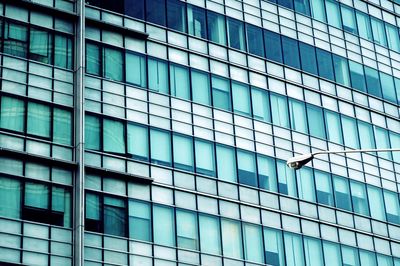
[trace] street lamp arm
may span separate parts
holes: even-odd
[[[330,150],[322,151],[318,151],[313,153],[303,154],[290,158],[287,161],[287,166],[296,170],[299,169],[312,160],[316,155],[327,154],[332,154],[351,153],[355,153],[376,152],[394,152],[399,151],[400,153],[400,148],[390,148],[386,149],[364,149],[348,150],[344,150],[328,151]]]

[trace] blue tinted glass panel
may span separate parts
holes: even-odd
[[[126,78],[126,82],[129,83],[142,87],[146,87],[147,82],[146,81],[146,61],[144,56],[142,56],[135,54],[130,53],[126,53],[125,64],[126,64],[125,68],[126,70],[125,74]]]
[[[314,0],[312,1],[311,2],[310,0],[312,17],[319,21],[326,22],[325,12],[325,8],[324,1],[322,0]]]
[[[21,185],[19,181],[14,179],[4,177],[0,177],[0,215],[12,218],[20,218],[21,208]]]
[[[257,55],[264,57],[264,49],[263,36],[263,32],[261,28],[254,26],[250,24],[246,24],[247,37],[248,51],[249,53]]]
[[[331,111],[325,110],[325,114],[326,130],[328,140],[337,143],[343,144],[342,127],[341,128],[340,118],[339,114]]]
[[[146,20],[153,23],[165,26],[166,24],[166,16],[165,12],[166,8],[165,4],[165,0],[146,0]]]
[[[229,257],[242,259],[243,257],[242,240],[241,227],[239,222],[233,220],[221,219],[222,235],[222,237],[223,255]]]
[[[230,47],[245,51],[245,38],[244,27],[244,23],[238,20],[230,18],[227,18],[228,32],[228,37],[229,43],[228,43]]]
[[[352,118],[346,116],[342,116],[342,124],[343,130],[344,142],[345,146],[357,149],[359,146],[358,132],[356,124],[356,120]]]
[[[334,69],[335,79],[337,83],[347,86],[351,86],[349,73],[349,69],[347,59],[337,55],[333,54],[332,55]]]
[[[86,72],[90,74],[99,75],[100,75],[100,50],[99,46],[89,43],[87,43],[86,46]]]
[[[174,219],[175,221],[174,213],[172,208],[155,205],[153,208],[153,226],[154,242],[161,245],[174,246],[175,244],[175,226]]]
[[[260,263],[264,263],[263,244],[261,228],[261,226],[253,225],[254,224],[243,223],[243,232],[244,250],[244,254],[245,260]]]
[[[381,86],[379,78],[379,74],[378,71],[372,68],[365,66],[364,68],[365,72],[366,86],[367,84],[368,93],[376,96],[381,97],[382,95],[381,90]]]
[[[396,92],[392,76],[382,72],[380,72],[380,76],[382,85],[382,88],[383,98],[394,103],[396,103],[397,102],[396,97]],[[380,97],[382,96],[380,95],[376,95]]]
[[[366,85],[364,77],[364,73],[363,66],[360,64],[353,61],[349,60],[349,64],[350,74],[351,79],[352,87],[361,91],[366,92]]]
[[[206,25],[206,13],[205,9],[201,8],[191,5],[187,5],[188,26],[188,33],[191,35],[196,36],[202,38],[207,38]]]
[[[219,108],[230,111],[232,108],[231,109],[231,104],[230,87],[229,80],[225,79],[214,76],[212,78],[212,85],[213,103],[214,107]]]
[[[177,30],[177,31],[186,32],[186,7],[185,3],[178,0],[167,0],[167,23],[168,27]],[[162,7],[157,7],[160,8]]]
[[[376,146],[379,149],[389,149],[390,147],[390,142],[388,132],[387,130],[382,128],[378,127],[375,126],[375,130]],[[379,156],[385,158],[389,160],[392,160],[390,152],[381,152],[380,151]]]
[[[302,70],[313,74],[318,75],[317,63],[315,51],[315,48],[312,46],[302,42],[299,42],[299,47],[301,59],[301,64]]]
[[[400,50],[400,46],[399,33],[398,29],[394,26],[390,24],[386,23],[386,25],[385,26],[387,35],[388,43],[389,48],[395,51],[399,52]]]
[[[125,0],[124,3],[124,14],[125,14],[132,17],[144,20],[145,16],[145,0]]]
[[[254,153],[249,152],[241,150],[238,150],[237,153],[238,167],[238,171],[239,183],[244,184],[251,186],[257,187],[257,181],[256,166],[255,157]]]
[[[317,48],[316,47],[316,51],[318,66],[318,71],[320,76],[330,80],[334,80],[334,74],[332,60],[332,55],[330,52]]]
[[[121,51],[114,49],[104,48],[103,69],[103,77],[118,81],[122,81],[123,79],[123,56]]]
[[[365,184],[359,182],[351,181],[350,180],[351,195],[353,207],[354,212],[364,215],[369,215],[369,211],[366,193]]]
[[[340,245],[335,243],[324,241],[323,242],[323,251],[324,255],[325,265],[340,266],[342,266],[341,255],[340,249]]]
[[[370,207],[371,217],[380,220],[384,221],[386,220],[384,207],[382,209],[383,203],[382,189],[374,186],[368,185],[367,184],[367,189],[369,205]]]
[[[103,119],[103,151],[106,152],[116,153],[121,154],[125,154],[125,140],[124,138],[125,134],[125,130],[124,125],[122,122],[114,120],[108,119]]]
[[[360,140],[361,148],[364,149],[373,149],[375,148],[375,144],[373,130],[372,125],[368,123],[364,122],[363,122],[359,120],[358,123],[358,128],[360,136]]]
[[[147,161],[149,156],[148,153],[149,153],[148,138],[148,131],[147,127],[137,125],[133,124],[128,124],[127,127],[127,143],[128,153],[135,159]]]
[[[281,266],[285,265],[285,260],[282,235],[281,231],[270,228],[264,228],[264,240],[265,256],[267,265]]]
[[[234,112],[246,115],[251,116],[251,112],[250,95],[249,87],[247,85],[236,82],[232,82],[233,105]]]
[[[148,58],[148,73],[149,89],[159,92],[167,94],[169,93],[168,72],[168,66],[166,62],[160,60]]]
[[[276,173],[275,160],[272,158],[260,155],[257,155],[258,170],[259,180],[259,187],[267,190],[277,192],[277,180]]]
[[[267,59],[268,59],[282,63],[283,62],[282,49],[281,38],[279,34],[266,30],[264,30],[265,47],[266,55]]]
[[[305,200],[309,201],[316,202],[315,189],[313,173],[311,169],[309,168],[304,167],[295,172],[297,173],[296,174],[297,183],[299,198]]]
[[[188,100],[190,100],[190,90],[189,73],[188,68],[172,64],[170,66],[170,85],[171,95],[180,98]]]
[[[371,16],[370,18],[371,20],[371,25],[373,36],[374,42],[375,42],[384,46],[387,46],[386,37],[383,21],[377,19]]]
[[[90,149],[96,150],[100,150],[100,120],[99,118],[94,116],[86,115],[85,118],[85,148]]]
[[[193,101],[199,103],[207,105],[211,105],[210,81],[210,78],[208,73],[204,72],[202,72],[192,69],[191,74],[192,89],[192,93]]]
[[[321,240],[313,238],[308,237],[304,237],[304,247],[305,253],[306,265],[311,266],[317,266],[322,265],[324,264],[323,259],[322,251]]]
[[[222,45],[226,45],[226,34],[225,17],[222,15],[209,11],[207,11],[208,34],[208,36],[209,40],[217,43]]]
[[[297,195],[296,183],[295,179],[294,170],[290,169],[287,167],[285,162],[280,160],[277,160],[277,167],[278,185],[279,193],[285,194],[291,196],[296,197]]]
[[[300,61],[299,54],[298,41],[287,37],[286,36],[282,36],[282,44],[284,60],[284,63],[292,67],[300,69]]]
[[[304,103],[293,99],[289,97],[289,107],[290,117],[291,129],[307,134],[308,130],[307,129],[307,117]]]
[[[335,196],[335,205],[337,208],[344,209],[350,211],[352,210],[351,203],[350,193],[348,179],[337,176],[333,176],[333,181]]]
[[[271,106],[272,120],[273,124],[284,127],[289,128],[289,120],[288,107],[286,97],[270,93]]]
[[[145,241],[151,241],[152,238],[151,233],[151,209],[150,204],[146,202],[142,202],[134,200],[129,200],[129,237],[135,239]]]
[[[393,223],[400,224],[400,211],[399,200],[398,196],[395,192],[387,191],[389,190],[384,190],[384,196],[385,206],[387,221]]]
[[[127,219],[126,218],[126,202],[122,199],[111,197],[104,197],[104,206],[103,219],[104,233],[112,235],[126,237],[126,227],[127,229],[126,223]]]
[[[331,176],[328,174],[324,172],[320,171],[315,171],[314,176],[315,174],[315,178],[317,197],[317,202],[319,203],[328,205],[333,206],[334,204],[333,197],[331,180]]]
[[[328,24],[334,27],[341,28],[341,20],[339,7],[338,2],[330,0],[328,0],[325,2],[326,6],[327,18]]]
[[[253,87],[252,87],[251,91],[252,97],[252,102],[253,118],[258,119],[266,122],[270,122],[271,120],[270,115],[270,111],[269,96],[268,91],[261,89]]]
[[[325,132],[324,120],[323,116],[322,109],[318,107],[313,105],[307,104],[307,112],[308,122],[310,134],[311,135],[315,137],[324,138],[326,137]]]
[[[25,105],[24,101],[15,98],[3,96],[1,99],[0,122],[0,128],[7,129],[20,132],[24,131],[25,117]]]
[[[293,0],[277,0],[278,5],[280,5],[288,8],[293,10],[294,9],[293,4]]]
[[[391,145],[392,148],[400,147],[400,134],[395,133],[390,131],[389,134]],[[400,161],[400,152],[392,152],[393,160],[397,162]]]
[[[363,38],[370,40],[373,40],[372,31],[369,16],[366,14],[362,12],[356,11],[356,16],[358,28],[359,35]]]
[[[49,138],[50,136],[51,117],[50,116],[51,111],[49,106],[41,104],[34,102],[28,102],[27,111],[27,133],[35,135],[42,137]]]
[[[309,16],[311,16],[311,13],[309,0],[294,0],[294,3],[295,11],[306,15]]]
[[[177,236],[177,246],[181,248],[187,249],[198,250],[199,248],[198,228],[197,223],[197,218],[196,213],[188,211],[180,210],[176,210]]]
[[[346,31],[354,34],[358,34],[355,16],[354,9],[344,5],[341,5],[341,9],[343,22],[343,29]]]
[[[356,266],[360,266],[360,264],[358,254],[358,250],[355,248],[350,247],[341,245],[343,246],[341,246],[342,255],[343,265]]]

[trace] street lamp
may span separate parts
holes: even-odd
[[[375,152],[381,152],[400,151],[400,148],[394,148],[392,149],[362,149],[350,150],[346,150],[328,151],[330,150],[323,151],[313,152],[315,153],[302,154],[288,159],[287,162],[287,166],[296,170],[300,169],[301,168],[306,164],[312,160],[316,155],[327,154],[333,154],[350,153],[354,153]]]

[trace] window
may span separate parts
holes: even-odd
[[[85,115],[85,146],[87,149],[100,150],[100,119],[97,117],[89,115]]]
[[[340,245],[335,243],[332,243],[327,241],[323,241],[323,249],[324,255],[325,265],[340,266],[342,266],[341,254],[340,249]]]
[[[375,130],[376,146],[377,149],[389,149],[390,147],[390,142],[388,134],[388,131],[385,129],[378,127],[374,126]],[[392,160],[391,153],[389,152],[379,152],[379,156],[385,158],[389,160]]]
[[[360,264],[359,260],[358,253],[357,249],[347,246],[342,245],[341,247],[342,255],[343,265],[355,266],[359,266]]]
[[[393,80],[393,76],[387,74],[382,72],[380,72],[380,76],[382,85],[382,88],[383,98],[394,103],[396,103],[396,92]],[[382,97],[381,95],[377,95],[378,97]]]
[[[194,250],[198,250],[199,248],[198,231],[196,214],[193,212],[181,210],[176,210],[177,234],[177,246],[180,248],[190,249]]]
[[[170,83],[171,95],[174,96],[188,100],[190,100],[190,87],[189,76],[189,72],[187,68],[172,64],[170,64]]]
[[[104,196],[103,203],[104,204],[103,217],[104,233],[119,236],[126,237],[126,205],[125,200],[119,198]]]
[[[100,7],[106,9],[119,13],[123,13],[124,9],[124,0],[117,0],[113,1],[103,0],[102,1],[100,0],[101,2],[101,3]]]
[[[165,12],[166,8],[165,4],[165,0],[146,0],[146,20],[153,23],[165,26],[166,24],[166,16]]]
[[[356,120],[352,118],[346,116],[342,116],[342,124],[343,130],[344,142],[345,146],[357,149],[359,148],[358,131],[357,132]]]
[[[319,171],[314,171],[316,187],[317,195],[317,202],[319,203],[328,205],[333,206],[334,202],[333,201],[332,187],[331,182],[331,178],[329,174]]]
[[[261,120],[265,122],[271,122],[270,113],[269,95],[268,91],[254,87],[252,87],[251,92],[252,100],[252,104],[253,118]]]
[[[277,0],[279,6],[280,5],[286,7],[293,10],[293,0]]]
[[[316,52],[318,65],[318,71],[320,76],[330,80],[334,80],[334,74],[332,58],[332,54],[329,52],[319,48],[316,48]]]
[[[386,23],[385,27],[386,29],[387,36],[389,49],[391,49],[397,52],[399,52],[400,50],[400,46],[399,33],[398,29],[394,26],[390,24]]]
[[[27,48],[28,34],[28,30],[25,26],[17,24],[6,22],[5,21],[4,38],[3,49],[4,53],[25,58],[27,57]]]
[[[40,30],[31,27],[30,32],[30,41],[29,50],[30,54],[29,55],[30,59],[44,63],[49,64],[53,63],[52,62],[52,42],[53,38],[52,34],[51,34],[46,31]]]
[[[339,5],[337,1],[329,0],[324,3],[326,3],[326,7],[327,17],[328,24],[334,27],[342,29],[341,28],[341,18],[340,14]]]
[[[367,89],[369,94],[376,95],[374,96],[382,97],[381,86],[379,78],[379,74],[378,71],[372,68],[365,66],[364,65],[366,83]]]
[[[284,64],[295,68],[300,69],[300,61],[299,54],[298,41],[287,37],[282,35],[282,46],[283,50]]]
[[[196,36],[202,38],[207,38],[206,25],[206,16],[205,9],[201,8],[191,5],[187,5],[188,25],[188,33],[191,35]]]
[[[383,21],[379,20],[372,16],[370,16],[371,21],[371,25],[373,36],[374,42],[384,46],[387,46],[386,37]]]
[[[361,91],[366,92],[366,85],[364,77],[364,73],[363,66],[360,64],[353,61],[349,60],[349,65],[351,81],[352,87],[356,89]]]
[[[304,102],[298,101],[291,98],[289,98],[289,107],[290,117],[291,129],[307,134],[308,133],[307,124],[307,119],[305,107]]]
[[[335,204],[337,208],[339,208],[350,211],[352,210],[351,203],[348,179],[337,176],[333,176],[333,181],[335,196]]]
[[[175,221],[174,213],[172,208],[157,205],[153,205],[153,223],[154,243],[162,245],[175,246],[175,230],[174,219]]]
[[[302,42],[299,42],[299,48],[301,60],[301,66],[302,70],[311,73],[315,75],[318,75],[317,63],[315,51],[315,48],[312,46]]]
[[[387,191],[389,190],[384,190],[384,198],[385,206],[387,221],[393,223],[400,224],[400,211],[399,200],[398,196],[395,192]]]
[[[15,98],[3,96],[2,95],[1,99],[0,126],[1,128],[15,131],[24,132],[25,116],[25,106],[23,101]]]
[[[356,16],[358,28],[359,35],[363,38],[367,39],[373,41],[372,32],[370,21],[370,19],[368,15],[362,12],[356,11]]]
[[[242,239],[240,224],[238,221],[231,220],[225,219],[221,219],[222,235],[223,256],[241,259],[243,258]]]
[[[126,78],[126,82],[135,85],[142,87],[146,87],[147,82],[146,81],[146,61],[144,57],[136,54],[130,53],[126,53],[126,57],[125,59],[126,67],[125,65],[126,70],[125,74]]]
[[[350,80],[348,63],[347,59],[337,55],[333,54],[332,55],[334,70],[335,79],[337,83],[350,87]]]
[[[168,27],[177,30],[177,31],[186,32],[186,5],[182,2],[178,0],[167,0],[167,21]],[[159,5],[157,8],[161,8]]]
[[[228,32],[228,39],[229,43],[228,44],[230,47],[244,51],[246,50],[245,42],[244,23],[238,20],[229,17],[227,18]]]
[[[315,266],[324,265],[322,252],[321,241],[321,240],[309,237],[304,237],[304,247],[305,253],[306,265],[313,266]]]
[[[222,45],[226,45],[226,33],[225,18],[224,16],[214,12],[208,11],[207,12],[208,32],[208,37],[210,41],[215,42]]]
[[[194,157],[193,148],[193,142],[192,138],[182,135],[174,134],[173,137],[173,146],[174,154],[173,152],[174,162],[174,167],[185,170],[189,171],[193,171],[194,169],[194,162],[193,155]]]
[[[2,216],[19,219],[21,212],[21,183],[17,180],[10,178],[0,176],[0,216]]]
[[[295,11],[303,14],[307,16],[311,16],[311,13],[309,0],[294,0],[294,5]]]
[[[269,228],[264,227],[264,243],[265,253],[266,263],[269,265],[277,266],[281,266],[285,265],[283,244],[282,235],[281,231],[270,228]]]
[[[147,127],[134,124],[128,124],[127,127],[127,148],[128,154],[132,154],[132,158],[139,160],[148,161],[149,157],[148,129]]]
[[[71,145],[72,139],[72,116],[71,112],[61,109],[57,108],[53,108],[53,141],[58,143],[67,145]]]
[[[383,207],[384,205],[383,201],[382,190],[379,188],[373,186],[367,185],[367,189],[369,205],[370,207],[371,217],[380,220],[385,221],[385,211]]]
[[[150,135],[151,157],[151,162],[157,164],[169,166],[171,166],[171,140],[170,133],[166,131],[157,130],[155,129],[151,129],[150,131]]]
[[[316,202],[315,189],[314,183],[313,174],[312,170],[309,168],[303,167],[296,172],[298,190],[299,198],[305,200],[313,202]]]
[[[279,193],[280,193],[295,197],[297,196],[296,184],[295,181],[294,171],[290,169],[286,166],[285,162],[280,160],[277,160],[277,167],[278,183]]]
[[[321,108],[313,105],[307,104],[307,112],[308,122],[310,134],[311,135],[315,137],[323,138],[325,139],[326,138],[325,131],[323,115],[322,110]]]
[[[286,97],[271,93],[270,95],[271,103],[271,108],[272,120],[273,124],[279,126],[289,128],[289,118],[287,102]]]
[[[133,200],[129,200],[129,230],[130,234],[129,237],[137,240],[146,241],[151,241],[152,238],[151,233],[151,211],[149,203]]]
[[[284,232],[284,244],[285,248],[286,260],[287,265],[305,266],[304,258],[303,249],[302,237],[299,235],[287,232]]]
[[[221,253],[221,248],[220,229],[219,218],[217,217],[207,215],[203,214],[199,214],[199,223],[200,239],[201,251],[204,253],[218,254],[219,256]]]
[[[275,61],[282,63],[283,62],[282,47],[281,40],[281,36],[277,33],[266,30],[264,30],[264,36],[265,50],[267,59]]]
[[[254,26],[250,24],[246,24],[247,38],[248,49],[249,53],[263,57],[264,57],[264,51],[263,34],[262,29],[258,27]]]
[[[351,195],[353,206],[354,212],[364,215],[369,215],[368,203],[367,200],[365,186],[363,183],[358,182],[354,181],[350,181]]]
[[[234,111],[240,114],[249,115],[250,117],[251,113],[250,94],[249,87],[245,85],[237,82],[232,82],[233,107]]]
[[[27,133],[35,135],[46,138],[50,138],[50,123],[51,121],[50,108],[49,106],[33,102],[28,102],[28,106],[27,111],[28,109],[27,120]]]
[[[375,148],[375,144],[373,130],[372,125],[368,123],[358,120],[358,128],[360,136],[360,144],[362,149],[373,149]]]
[[[212,142],[204,141],[196,138],[195,140],[196,164],[196,172],[202,174],[211,176],[215,176],[215,165],[214,146]]]
[[[243,230],[244,252],[244,256],[245,260],[260,263],[264,263],[263,246],[262,234],[261,227],[256,225],[245,223],[243,223]]]
[[[214,107],[219,108],[226,110],[231,111],[231,102],[230,89],[229,80],[222,78],[214,76],[212,78],[213,103]]]
[[[168,78],[168,66],[166,62],[160,60],[149,58],[148,61],[148,85],[150,90],[153,90],[158,92],[167,94],[169,93]]]
[[[354,11],[354,9],[349,7],[345,5],[341,5],[341,9],[343,22],[343,29],[346,31],[357,35],[358,34],[355,16]]]
[[[272,158],[266,156],[258,155],[257,156],[258,169],[259,181],[259,187],[267,190],[277,192],[277,180],[276,173],[275,160]]]
[[[86,193],[85,198],[85,230],[97,232],[102,232],[101,217],[100,196],[92,193]]]
[[[101,61],[100,60],[100,47],[97,45],[89,43],[86,43],[86,71],[87,73],[100,76]]]
[[[313,18],[322,22],[326,22],[325,11],[324,1],[322,0],[312,0],[314,1],[310,1],[311,7],[311,13]]]
[[[144,20],[145,16],[145,0],[124,0],[124,14],[128,15],[129,16],[143,20]]]
[[[236,161],[234,149],[227,146],[219,145],[216,146],[217,162],[217,169],[218,177],[219,179],[234,182],[236,182]]]
[[[335,143],[343,144],[342,128],[339,114],[331,111],[325,110],[325,119],[327,136],[328,140]]]
[[[103,151],[112,153],[125,154],[125,134],[124,125],[122,122],[114,120],[108,119],[103,119]]]
[[[123,59],[122,52],[118,50],[109,48],[104,48],[104,52],[103,65],[104,70],[103,77],[111,79],[117,81],[122,81],[123,79]]]
[[[210,78],[208,73],[199,71],[192,69],[191,71],[192,93],[193,101],[197,103],[208,105],[210,106],[211,105],[210,84]]]
[[[253,153],[241,150],[238,150],[237,153],[238,167],[238,171],[239,183],[251,186],[257,187],[257,178],[256,167],[255,156]]]

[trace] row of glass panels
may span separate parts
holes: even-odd
[[[331,242],[265,227],[258,225],[187,210],[142,201],[111,196],[105,194],[86,191],[86,209],[85,230],[126,237],[142,241],[154,242],[156,244],[200,251],[206,253],[272,265],[364,265],[400,265],[400,260],[395,258]]]
[[[319,107],[269,92],[260,88],[253,87],[250,89],[248,85],[186,67],[165,61],[127,52],[124,57],[123,52],[107,47],[101,48],[95,44],[87,43],[87,73],[98,75],[102,72],[104,77],[120,80],[125,76],[124,80],[128,83],[166,94],[229,111],[248,116],[283,127],[292,129],[313,136],[354,148],[386,148],[400,146],[400,136],[393,132],[331,111],[325,110]],[[389,152],[382,155],[388,159],[392,158]],[[102,50],[104,56],[99,56]],[[397,87],[400,89],[400,79]]]
[[[307,168],[297,172],[290,170],[282,160],[276,160],[270,157],[200,139],[155,128],[131,123],[125,123],[114,119],[102,118],[86,114],[85,135],[85,148],[129,157],[140,160],[210,176],[229,182],[235,182],[276,192],[305,200],[336,207],[380,220],[400,224],[400,213],[399,198],[397,193],[382,189],[369,185],[338,176],[332,176],[328,173]]]

